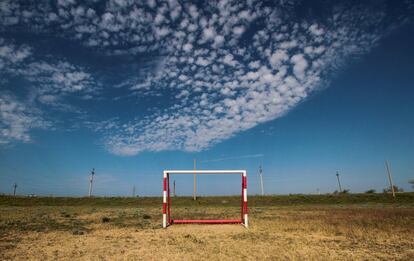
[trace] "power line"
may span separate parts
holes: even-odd
[[[337,171],[336,174],[339,188],[339,192],[343,192],[342,191],[339,175],[339,171]]]
[[[393,197],[395,198],[395,191],[392,178],[392,175],[389,162],[390,161],[386,160],[385,163],[387,171],[389,181]]]
[[[264,196],[264,192],[263,179],[262,166],[260,166],[259,169],[260,185],[261,187],[261,195]]]
[[[91,172],[90,178],[89,191],[89,197],[93,196],[92,195],[92,190],[93,178],[95,174],[95,169],[93,168]]]

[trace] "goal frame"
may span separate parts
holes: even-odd
[[[164,229],[173,224],[243,224],[247,229],[248,225],[248,218],[247,195],[247,174],[246,170],[163,170],[163,219],[162,223]],[[241,175],[242,180],[241,199],[241,214],[240,219],[171,219],[170,210],[171,206],[170,185],[169,178],[171,174],[203,174],[201,175],[210,174],[226,174]]]

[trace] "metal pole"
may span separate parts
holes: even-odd
[[[339,190],[340,194],[342,191],[339,175],[339,172],[337,170],[336,174],[338,182]]]
[[[135,185],[134,184],[132,192],[132,196],[135,197],[136,189]]]
[[[264,192],[263,179],[262,171],[262,167],[260,165],[259,170],[260,181],[261,189],[261,195],[264,196]]]
[[[195,201],[197,197],[196,194],[196,173],[194,173],[194,183],[193,194],[193,198]],[[196,159],[194,159],[194,170],[196,170]]]
[[[167,214],[166,216],[167,210],[167,175],[168,175],[164,170],[163,177],[163,228],[166,228],[167,226]]]
[[[13,188],[14,186],[13,196],[16,196],[17,183],[14,183]]]
[[[247,198],[247,174],[245,170],[242,175],[243,181],[242,187],[243,187],[243,207],[243,215],[244,213],[243,221],[245,227],[248,228],[248,215]]]
[[[95,173],[94,168],[93,169],[90,176],[89,192],[89,197],[93,196],[92,195],[92,190],[93,178]]]
[[[393,197],[395,198],[395,193],[392,177],[391,171],[388,160],[385,161],[388,177],[389,181]]]
[[[174,179],[173,184],[173,196],[176,197],[176,183]]]

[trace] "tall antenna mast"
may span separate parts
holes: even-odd
[[[339,171],[337,171],[336,174],[338,182],[339,190],[340,194],[342,191],[339,175]]]
[[[136,192],[136,188],[134,184],[132,191],[132,197],[135,197]]]
[[[195,201],[197,197],[196,194],[196,173],[194,173],[194,183],[193,194],[193,198]],[[196,170],[196,159],[194,159],[194,170]]]
[[[16,196],[17,183],[14,183],[13,186],[14,190],[13,191],[13,196]]]
[[[389,165],[390,165],[388,160],[386,160],[385,163],[387,171],[389,181],[393,197],[395,198],[395,193],[392,177],[391,170]]]
[[[90,178],[89,191],[89,197],[93,196],[92,195],[92,190],[93,178],[95,173],[95,169],[93,168],[91,172]]]
[[[261,195],[264,196],[264,190],[263,181],[262,166],[260,166],[259,169],[260,185],[261,187]]]

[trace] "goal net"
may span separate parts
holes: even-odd
[[[163,229],[170,225],[177,224],[242,224],[246,227],[248,227],[248,218],[247,195],[247,174],[245,170],[165,170],[163,173]],[[207,175],[211,174],[228,175],[228,174],[235,175],[240,175],[241,179],[241,186],[240,209],[240,218],[234,219],[173,219],[171,216],[171,206],[172,208],[171,200],[170,175],[174,175],[177,174]]]

